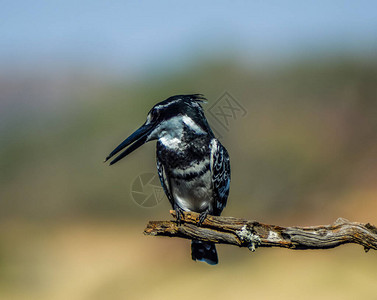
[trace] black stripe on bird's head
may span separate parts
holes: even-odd
[[[201,103],[206,101],[205,97],[201,94],[193,94],[191,95],[176,95],[156,104],[148,113],[146,122],[112,151],[104,160],[107,161],[124,149],[125,149],[121,154],[111,161],[110,165],[114,164],[135,150],[148,141],[163,138],[179,138],[182,134],[184,126],[199,134],[213,134],[204,115]]]

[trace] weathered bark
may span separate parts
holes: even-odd
[[[351,243],[358,244],[364,247],[365,251],[372,249],[377,250],[377,228],[369,223],[365,224],[355,222],[351,222],[342,218],[337,219],[332,225],[326,225],[307,227],[286,227],[264,224],[254,221],[231,217],[224,217],[208,216],[200,227],[197,226],[198,218],[199,214],[190,212],[185,212],[182,218],[182,223],[178,225],[176,221],[150,221],[144,231],[145,235],[176,237],[206,241],[210,241],[215,243],[228,244],[244,247],[248,247],[250,250],[254,251],[256,247],[280,247],[298,250],[313,249],[324,249],[333,248],[344,244]],[[175,211],[169,211],[175,217]]]

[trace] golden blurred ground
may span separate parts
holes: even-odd
[[[116,223],[91,221],[68,223],[48,227],[31,223],[9,222],[2,224],[0,239],[1,246],[0,299],[178,299],[251,299],[377,299],[376,289],[377,277],[377,254],[372,251],[366,254],[360,246],[347,245],[337,249],[320,251],[294,251],[282,249],[259,249],[254,254],[245,249],[222,245],[218,246],[220,259],[220,265],[212,266],[191,261],[189,242],[185,240],[142,236],[144,226],[141,222],[133,223]]]

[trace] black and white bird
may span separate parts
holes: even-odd
[[[110,166],[117,162],[148,141],[157,140],[157,167],[160,180],[165,193],[173,208],[177,213],[178,223],[180,220],[182,211],[190,211],[200,213],[199,226],[205,219],[207,214],[219,216],[226,205],[230,186],[230,165],[228,152],[215,137],[206,119],[201,104],[206,100],[202,94],[194,94],[192,95],[179,95],[173,96],[155,105],[149,112],[145,123],[110,153],[106,159],[108,160],[125,148],[123,152],[110,162]],[[206,262],[210,264],[218,264],[218,257],[214,243],[192,240],[192,259]]]

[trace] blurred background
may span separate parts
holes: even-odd
[[[339,217],[377,224],[377,167],[377,4],[373,1],[271,1],[219,1],[215,3],[195,1],[68,1],[1,1],[0,20],[0,299],[189,299],[193,297],[285,299],[357,299],[375,297],[377,256],[372,250],[366,255],[361,247],[349,244],[333,250],[296,252],[282,249],[261,249],[252,254],[245,249],[222,245],[218,246],[220,262],[216,268],[191,261],[189,240],[145,237],[142,233],[148,220],[168,220],[170,206],[165,196],[156,204],[135,200],[131,193],[132,185],[143,174],[155,174],[155,143],[150,142],[111,168],[101,161],[115,146],[143,123],[147,113],[154,104],[174,94],[202,93],[210,100],[203,106],[210,122],[231,156],[232,178],[230,197],[223,215],[248,218],[282,226],[331,224]],[[225,102],[238,108],[230,118],[219,115],[220,108],[226,111]],[[146,184],[144,193],[152,195],[158,188]]]

